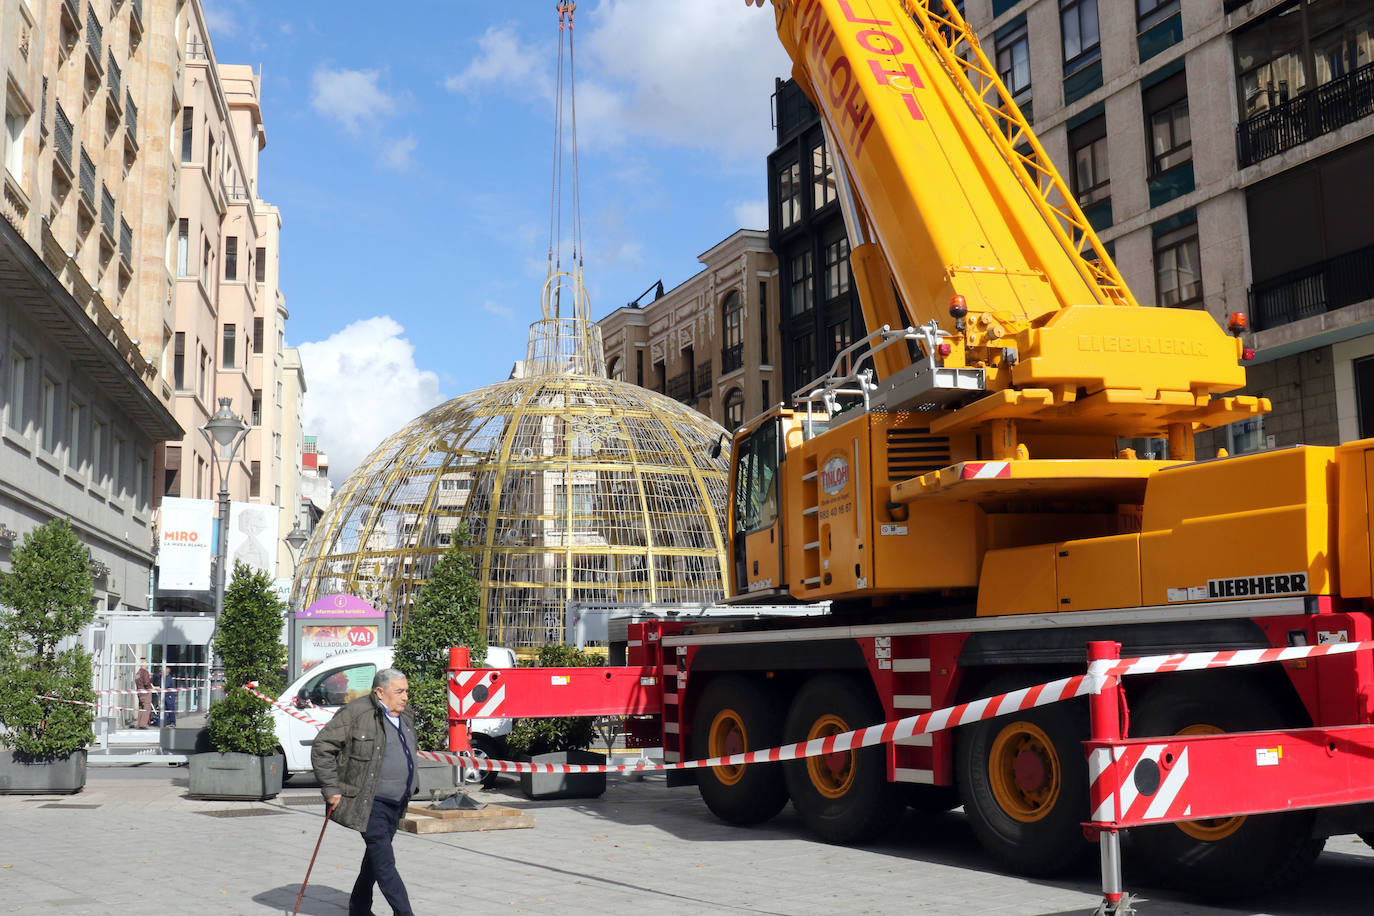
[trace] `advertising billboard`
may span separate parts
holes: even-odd
[[[212,545],[215,515],[213,501],[164,497],[160,510],[160,524],[157,562],[158,568],[158,589],[164,591],[208,591],[211,586],[211,562],[213,555]]]

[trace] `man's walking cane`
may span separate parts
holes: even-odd
[[[297,899],[292,911],[292,916],[296,916],[302,899],[322,841],[325,830],[330,820],[334,804],[329,804],[319,836]]]

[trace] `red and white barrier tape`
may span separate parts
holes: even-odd
[[[198,709],[187,710],[175,709],[164,709],[158,706],[150,707],[132,707],[103,703],[75,700],[47,695],[38,695],[34,700],[45,700],[86,706],[101,710],[129,711],[134,712],[143,711],[150,712],[182,714],[187,715],[206,711]]]
[[[326,723],[318,721],[297,709],[281,703],[261,693],[256,690],[256,682],[250,682],[242,687],[256,697],[266,702],[271,706],[284,712],[316,728],[323,728]]]
[[[1102,673],[1109,675],[1135,675],[1244,666],[1349,653],[1374,649],[1374,640],[1353,642],[1340,642],[1314,646],[1293,646],[1279,648],[1234,650],[1169,654],[1117,660],[1104,664]]]
[[[153,694],[188,692],[204,689],[203,682],[201,687],[170,687],[166,688],[154,687],[143,689],[101,689],[92,691],[98,695],[120,695]]]

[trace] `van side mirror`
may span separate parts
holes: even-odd
[[[712,460],[719,458],[723,448],[726,436],[721,433],[713,443],[709,451],[709,455]]]

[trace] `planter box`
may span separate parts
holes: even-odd
[[[80,791],[85,786],[87,766],[87,750],[81,750],[66,757],[50,761],[32,762],[16,759],[14,750],[0,751],[0,794],[72,794]]]
[[[456,766],[452,764],[429,760],[419,759],[416,763],[415,777],[417,789],[416,796],[423,799],[429,799],[433,789],[452,789],[458,785]]]
[[[521,791],[530,799],[595,798],[604,794],[606,783],[606,774],[602,772],[578,774],[542,773],[520,773]],[[583,751],[568,751],[533,756],[529,761],[538,764],[585,764],[597,765],[606,763],[607,758],[599,754]]]
[[[206,726],[162,726],[159,730],[159,743],[164,753],[173,754],[196,754],[211,751]]]
[[[210,752],[194,754],[189,761],[188,797],[199,799],[262,800],[276,796],[282,789],[284,759],[280,754],[263,757],[247,754]]]

